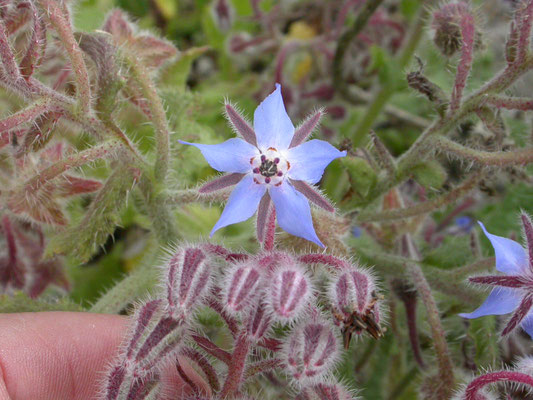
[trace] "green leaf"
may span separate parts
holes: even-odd
[[[41,299],[31,299],[29,296],[22,292],[16,292],[12,295],[0,295],[0,313],[30,312],[53,311],[84,311],[83,307],[66,297],[61,298],[48,302]]]
[[[185,87],[186,82],[189,75],[192,64],[197,58],[206,52],[209,48],[207,45],[202,47],[194,47],[183,52],[179,55],[178,59],[166,68],[163,72],[159,81],[160,84],[177,87]]]
[[[357,193],[363,197],[365,197],[374,186],[377,180],[377,175],[373,168],[363,159],[359,157],[346,157],[341,159],[342,164],[348,173],[352,187]]]
[[[403,68],[400,67],[394,57],[384,49],[378,46],[374,45],[370,47],[371,63],[369,67],[368,66],[369,71],[377,71],[379,80],[382,86],[394,91],[402,88],[406,86],[406,80]]]
[[[447,175],[446,171],[442,165],[438,162],[434,160],[430,160],[416,165],[412,168],[411,172],[415,180],[420,184],[426,188],[431,189],[440,189],[447,179]]]
[[[129,191],[132,187],[133,183],[133,178],[130,169],[124,166],[115,170],[93,200],[82,220],[75,226],[53,236],[49,243],[45,252],[45,256],[48,257],[58,254],[71,254],[81,262],[87,262],[99,246],[102,246],[106,241],[108,236],[114,232],[115,228],[120,221],[119,212],[125,203]]]

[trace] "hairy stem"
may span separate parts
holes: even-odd
[[[512,371],[497,371],[480,376],[474,379],[467,387],[465,393],[465,400],[478,400],[479,398],[477,395],[482,388],[490,384],[501,382],[510,382],[528,385],[533,388],[533,377],[523,373]]]
[[[433,137],[430,142],[437,148],[446,153],[455,155],[462,159],[469,161],[473,161],[480,164],[488,166],[526,165],[533,162],[533,147],[529,147],[510,151],[489,152],[472,149],[446,138],[442,137]]]
[[[157,159],[154,168],[154,174],[159,183],[165,179],[169,167],[170,147],[170,132],[164,108],[161,99],[157,93],[156,88],[151,78],[148,70],[137,60],[132,57],[128,57],[128,61],[131,68],[131,72],[134,79],[140,86],[142,93],[146,100],[152,116],[152,121],[155,127],[156,133],[156,141]]]
[[[83,54],[74,36],[67,12],[65,7],[61,8],[57,2],[53,0],[40,0],[41,5],[48,19],[58,34],[61,41],[70,59],[75,77],[76,84],[77,114],[89,114],[91,107],[91,96],[90,81],[87,67],[83,58]]]
[[[455,202],[463,197],[468,192],[475,188],[482,176],[480,173],[471,175],[467,180],[457,187],[443,195],[427,201],[419,203],[410,207],[393,209],[377,212],[363,212],[357,216],[357,222],[380,222],[401,219],[429,213],[434,211],[444,206]]]
[[[348,86],[344,83],[342,78],[343,60],[350,44],[364,28],[367,24],[370,18],[381,4],[384,0],[367,0],[363,8],[358,15],[352,27],[339,38],[338,43],[333,62],[333,85],[345,98],[352,99]]]
[[[382,86],[375,95],[372,102],[368,106],[362,118],[356,127],[351,137],[354,148],[360,145],[372,127],[375,121],[379,116],[389,100],[396,90],[387,86]],[[397,57],[397,67],[402,69],[406,67],[423,36],[423,31],[427,18],[429,6],[423,5],[420,9],[416,20],[400,53]]]
[[[230,397],[237,391],[238,391],[242,383],[246,364],[246,360],[250,347],[250,342],[245,333],[241,333],[237,339],[232,356],[230,365],[228,367],[228,374],[222,390],[219,397],[223,398]]]

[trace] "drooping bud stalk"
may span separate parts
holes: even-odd
[[[433,105],[438,114],[443,117],[448,106],[448,101],[445,93],[439,86],[431,81],[424,75],[422,70],[423,66],[419,60],[420,66],[419,70],[411,72],[407,74],[407,82],[409,87],[417,91],[426,97]]]
[[[409,338],[414,358],[420,368],[424,368],[425,364],[422,357],[417,327],[417,312],[416,314],[418,296],[415,288],[410,285],[405,280],[396,280],[392,282],[392,287],[395,293],[403,303],[405,308],[407,323]]]
[[[488,385],[502,382],[525,385],[529,389],[533,388],[533,376],[519,371],[512,371],[504,370],[489,373],[479,376],[469,383],[464,392],[458,397],[462,400],[492,400],[489,394],[484,390]]]
[[[319,317],[313,317],[310,322],[305,322],[296,327],[290,335],[286,338],[284,346],[284,359],[286,363],[286,371],[290,377],[300,384],[305,384],[316,381],[328,373],[337,361],[339,349],[338,341],[332,328],[331,324]]]
[[[227,276],[227,280],[224,286],[224,295],[223,299],[225,308],[232,313],[237,313],[242,311],[252,303],[257,294],[261,279],[261,274],[258,268],[255,267],[253,263],[247,262],[236,264],[232,267]]]
[[[291,265],[287,264],[281,265],[274,271],[270,277],[271,283],[266,298],[269,311],[274,319],[283,322],[290,322],[295,320],[304,310],[309,303],[312,292],[312,287],[311,282],[304,269],[298,264],[295,263]]]

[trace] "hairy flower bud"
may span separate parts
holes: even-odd
[[[241,311],[247,307],[253,300],[257,293],[261,278],[260,271],[250,263],[241,263],[236,265],[229,271],[224,289],[224,303],[227,310],[232,313],[236,313]]]
[[[466,17],[474,18],[471,8],[466,1],[458,1],[445,4],[434,12],[432,26],[435,31],[434,38],[434,42],[437,47],[445,56],[450,57],[460,50],[463,44],[463,35],[461,29],[462,19]],[[477,42],[480,43],[480,34],[476,28],[475,37]]]
[[[365,270],[356,267],[352,267],[340,273],[334,281],[330,288],[330,297],[334,306],[341,312],[350,314],[355,311],[361,314],[365,313],[368,309],[374,307],[376,294],[375,293],[376,288],[373,277]]]
[[[168,269],[166,283],[166,299],[169,312],[173,317],[185,316],[190,314],[195,305],[197,305],[205,292],[210,280],[210,270],[205,253],[198,248],[192,248],[179,249],[171,258],[168,263]]]
[[[291,377],[301,384],[315,381],[329,372],[337,360],[339,349],[338,341],[331,327],[331,324],[317,317],[308,322],[304,323],[297,327],[286,340],[284,347],[286,370]]]
[[[329,289],[329,298],[332,303],[332,310],[338,324],[342,326],[342,330],[344,337],[344,346],[348,349],[352,334],[360,334],[366,331],[375,338],[381,337],[383,333],[379,325],[380,317],[380,313],[378,303],[379,298],[376,292],[376,286],[373,278],[368,271],[352,266],[342,271],[333,282]]]
[[[246,323],[246,332],[249,338],[255,341],[257,341],[264,337],[272,325],[272,319],[267,311],[265,305],[261,300],[258,305],[250,308]]]
[[[309,302],[312,289],[311,283],[303,268],[297,264],[292,265],[283,265],[273,272],[267,298],[268,307],[273,317],[283,322],[287,322],[292,321],[299,316]]]

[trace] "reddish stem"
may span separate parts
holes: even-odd
[[[233,394],[239,389],[243,380],[246,363],[246,359],[250,348],[250,342],[246,334],[244,332],[239,335],[236,342],[234,350],[232,355],[227,377],[219,397],[224,398],[230,397]]]
[[[318,263],[327,265],[333,267],[337,269],[343,269],[349,267],[350,264],[346,261],[331,255],[315,253],[310,253],[312,254],[307,254],[299,257],[298,260],[304,263],[309,264],[318,264]]]
[[[465,393],[465,400],[484,400],[484,397],[479,396],[478,393],[482,388],[489,384],[503,382],[511,382],[524,384],[533,387],[533,377],[523,373],[512,371],[497,371],[480,376],[473,380],[467,387]]]
[[[272,251],[274,247],[275,237],[276,218],[276,214],[275,209],[273,204],[270,204],[269,210],[267,218],[265,237],[263,246],[265,251]]]

